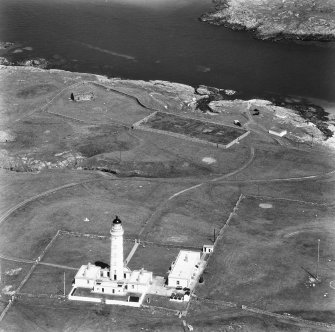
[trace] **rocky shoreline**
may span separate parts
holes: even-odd
[[[272,1],[268,0],[261,2],[257,0],[215,0],[215,9],[211,12],[205,13],[199,18],[201,21],[239,31],[250,31],[256,39],[277,41],[284,40],[319,41],[335,41],[335,22],[333,18],[335,14],[335,5],[332,1],[310,0],[304,2],[296,0],[276,0]]]
[[[0,41],[0,50],[3,50],[8,49],[14,46],[16,44],[12,42],[6,42]]]
[[[43,69],[47,69],[49,65],[49,64],[47,60],[43,58],[38,58],[28,59],[20,61],[14,62],[9,61],[6,57],[0,57],[0,65],[9,66],[16,66],[33,67]]]
[[[283,107],[293,111],[303,119],[315,125],[324,136],[325,141],[326,140],[334,136],[333,132],[329,127],[330,123],[329,114],[323,107],[311,103],[306,100],[296,101],[288,101],[286,97],[272,96],[268,96],[267,101],[275,106]],[[241,100],[246,101],[244,98],[240,99],[238,91],[228,90],[222,90],[212,87],[207,87],[202,85],[195,90],[197,94],[203,96],[196,101],[196,108],[205,113],[207,112],[216,113],[215,107],[211,107],[211,103],[214,101],[232,101],[232,102]]]
[[[220,89],[203,85],[195,87],[187,85],[162,81],[147,81],[112,79],[92,74],[76,73],[60,70],[48,70],[26,66],[0,66],[0,70],[10,78],[12,74],[12,80],[22,91],[31,91],[29,95],[16,92],[12,95],[16,102],[11,104],[12,109],[7,114],[15,114],[16,106],[25,98],[44,99],[43,94],[46,90],[41,90],[42,94],[36,94],[41,87],[35,83],[36,77],[48,81],[47,77],[55,82],[66,84],[70,81],[75,82],[95,81],[118,86],[123,91],[128,91],[145,104],[149,102],[150,107],[164,107],[182,114],[189,113],[192,117],[209,119],[223,124],[232,123],[236,119],[240,119],[243,123],[243,116],[239,118],[241,109],[248,107],[262,114],[253,121],[260,121],[263,127],[267,128],[274,124],[281,125],[295,133],[288,138],[293,142],[312,142],[333,148],[334,144],[334,129],[328,112],[321,107],[303,100],[291,99],[285,97],[265,99],[246,99],[237,91],[226,89]],[[98,170],[115,174],[119,176],[174,177],[189,175],[196,170],[197,174],[204,174],[210,171],[203,165],[189,163],[185,166],[184,160],[158,162],[154,160],[145,160],[137,162],[122,160],[113,156],[109,158],[98,156],[111,151],[121,151],[119,147],[106,145],[106,151],[100,144],[92,145],[95,138],[104,137],[109,137],[109,129],[91,131],[86,129],[84,137],[74,136],[70,139],[62,140],[61,146],[57,145],[58,140],[50,136],[49,119],[41,118],[38,122],[39,134],[35,137],[43,137],[37,149],[35,145],[34,130],[30,122],[15,122],[19,127],[4,128],[0,133],[0,168],[18,172],[39,172],[45,169],[71,169]],[[14,77],[24,75],[25,89]],[[133,137],[127,133],[129,128],[124,133],[128,138],[130,147]],[[31,149],[24,148],[31,143]],[[126,155],[128,150],[122,148]],[[68,137],[65,132],[61,136]],[[154,95],[155,99],[147,98]],[[95,154],[87,153],[92,150]],[[28,138],[23,138],[22,133]],[[59,136],[58,132],[53,135]]]

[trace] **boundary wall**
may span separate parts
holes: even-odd
[[[155,111],[144,118],[138,121],[132,125],[135,129],[146,131],[167,135],[174,137],[194,142],[213,146],[218,148],[218,147],[226,149],[237,143],[242,139],[249,135],[250,131],[245,132],[235,139],[230,142],[226,144],[214,143],[206,140],[200,139],[186,135],[164,130],[156,129],[148,127],[144,125],[148,120],[152,118],[159,112],[164,114],[168,114],[185,119],[196,120],[205,123],[226,127],[235,128],[231,126],[227,126],[227,125],[214,122],[208,121],[204,119],[200,119],[178,115],[173,113],[161,111]]]
[[[146,295],[146,293],[142,293],[139,299],[139,302],[132,302],[116,300],[106,299],[102,298],[98,298],[86,296],[81,296],[71,295],[75,290],[77,288],[73,287],[70,292],[68,296],[69,301],[70,300],[88,302],[100,303],[110,305],[116,305],[134,307],[140,307]]]

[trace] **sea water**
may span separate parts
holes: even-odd
[[[213,7],[212,0],[0,0],[0,40],[17,42],[17,46],[5,55],[16,61],[36,57],[47,58],[52,67],[75,71],[96,73],[114,77],[149,80],[156,79],[185,83],[195,86],[200,84],[243,91],[247,96],[258,97],[268,94],[303,96],[331,101],[335,101],[335,43],[302,42],[298,43],[290,41],[281,42],[263,41],[254,39],[251,33],[232,31],[228,29],[207,24],[198,20],[199,16]]]

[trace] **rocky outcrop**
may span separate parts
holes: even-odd
[[[13,44],[15,43],[10,42],[6,42],[0,41],[0,50],[5,49],[7,49],[15,45]]]
[[[85,158],[81,154],[77,152],[73,153],[71,152],[67,152],[57,155],[57,160],[55,161],[41,160],[29,155],[11,155],[7,150],[3,149],[0,152],[0,168],[20,172],[35,172],[40,171],[44,169],[61,169],[68,168],[72,169],[80,167]]]
[[[0,57],[0,65],[8,66],[12,66],[14,64],[8,60],[8,59],[4,57]]]
[[[34,67],[43,69],[47,68],[48,64],[47,60],[43,58],[34,58],[36,59],[31,59],[25,60],[21,62],[18,63],[18,65],[23,66]]]
[[[196,108],[199,109],[204,112],[219,113],[221,112],[214,107],[215,103],[213,102],[223,100],[230,99],[234,100],[236,98],[232,97],[237,93],[237,91],[229,89],[220,89],[203,85],[201,85],[195,90],[196,94],[200,96],[200,99],[198,96],[196,103]]]
[[[11,142],[15,140],[15,135],[7,131],[1,131],[0,129],[0,143],[4,143]]]
[[[262,39],[290,39],[313,40],[319,40],[324,41],[335,40],[335,22],[334,18],[335,12],[335,2],[332,0],[231,0],[218,0],[215,11],[203,15],[200,19],[215,25],[222,25],[237,30],[246,30],[253,31],[256,37]]]

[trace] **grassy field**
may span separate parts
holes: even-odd
[[[128,307],[126,308],[118,306],[106,306],[73,302],[69,303],[53,300],[44,300],[43,306],[33,301],[23,299],[14,306],[9,312],[6,317],[6,321],[2,323],[2,328],[6,331],[15,331],[13,332],[42,330],[53,331],[62,331],[75,329],[81,331],[109,331],[121,331],[121,332],[142,330],[152,331],[159,330],[163,332],[178,331],[182,331],[181,321],[174,313],[166,312],[150,308],[146,309],[141,309]]]
[[[100,261],[109,264],[110,258],[110,239],[107,232],[105,239],[90,238],[84,237],[79,237],[68,235],[60,235],[44,257],[42,262],[46,262],[78,268],[82,265],[85,265],[89,262],[94,264],[96,261]],[[126,258],[134,244],[134,242],[129,240],[124,240],[124,259]]]
[[[13,172],[4,170],[0,170],[0,184],[1,188],[6,188],[5,195],[3,191],[0,195],[0,211],[5,212],[11,207],[25,200],[49,190],[55,188],[74,182],[79,182],[97,179],[101,179],[101,175],[91,172],[80,172],[67,169],[63,170],[59,169],[59,170],[40,172],[42,173]]]
[[[224,224],[239,197],[239,188],[232,186],[223,187],[215,185],[207,185],[201,187],[196,190],[187,192],[172,200],[164,207],[159,216],[153,220],[151,228],[146,231],[145,235],[147,240],[156,242],[158,238],[162,243],[170,243],[195,246],[201,248],[203,244],[208,244],[212,243],[214,230],[218,231]]]
[[[226,145],[246,132],[241,129],[225,126],[184,117],[177,116],[172,114],[168,114],[160,112],[157,112],[155,115],[142,124],[142,126],[146,126],[150,128],[176,133],[215,143]]]
[[[38,265],[30,277],[21,290],[22,293],[27,293],[37,295],[43,294],[54,295],[63,295],[64,289],[64,272],[65,274],[65,290],[66,296],[70,291],[72,286],[72,282],[77,271],[52,267],[50,266]]]
[[[141,269],[142,267],[149,271],[153,272],[154,276],[161,276],[165,277],[172,263],[176,258],[179,252],[179,248],[169,248],[146,244],[144,248],[143,245],[139,246],[128,265],[132,270]]]
[[[241,166],[249,157],[249,146],[244,142],[225,151],[211,147],[160,134],[127,129],[117,123],[121,122],[129,125],[151,113],[138,104],[134,99],[92,84],[76,85],[82,77],[94,80],[94,75],[71,75],[67,73],[63,76],[49,73],[27,71],[22,73],[22,79],[18,79],[18,75],[14,70],[12,74],[6,73],[10,82],[4,89],[3,107],[0,111],[4,133],[14,136],[12,140],[7,142],[0,142],[4,155],[0,154],[0,166],[22,172],[37,171],[43,168],[57,169],[67,167],[71,169],[79,167],[93,170],[97,168],[109,170],[125,176],[136,175],[151,177],[190,177],[207,176],[211,174],[225,174]],[[191,97],[193,88],[184,86],[178,91],[174,85],[155,84],[139,86],[135,83],[128,86],[120,82],[115,84],[115,88],[132,93],[151,107],[164,96],[170,98],[172,110],[179,109],[181,100]],[[73,102],[69,100],[70,92],[94,90],[95,99],[91,101]],[[214,131],[219,128],[234,132],[240,129],[213,125]],[[199,122],[210,118],[199,112],[193,116],[199,116]],[[190,110],[180,111],[186,117]],[[155,99],[150,94],[153,90]],[[59,116],[46,112],[53,112]],[[162,94],[165,88],[166,95]]]
[[[179,184],[167,184],[163,186],[158,182],[148,180],[144,181],[128,180],[118,180],[111,178],[100,178],[100,181],[61,190],[50,195],[33,201],[26,206],[19,209],[8,219],[1,224],[0,247],[3,254],[12,255],[14,251],[16,257],[32,259],[36,258],[59,229],[78,232],[105,235],[109,234],[111,222],[117,214],[124,223],[126,237],[137,237],[142,226],[162,200],[166,199],[173,193],[184,188]],[[91,222],[85,222],[84,218],[88,218]]]
[[[138,170],[140,174],[145,172],[145,176],[152,177],[156,176],[165,177],[206,177],[212,174],[225,174],[238,168],[244,164],[250,157],[250,148],[242,142],[238,146],[234,146],[226,150],[218,149],[214,146],[204,145],[167,135],[142,131],[140,130],[135,130],[130,133],[137,137],[139,142],[132,150],[122,151],[121,164],[119,151],[103,154],[103,160],[100,165],[109,160],[113,159],[116,168],[122,170],[127,164],[134,169]],[[147,169],[143,168],[145,164],[150,165]]]
[[[33,74],[30,69],[25,69],[18,71],[13,68],[5,71],[3,69],[1,75],[2,79],[1,82],[2,98],[3,104],[7,107],[1,107],[0,113],[2,120],[2,126],[8,125],[46,103],[47,98],[51,98],[56,92],[64,87],[64,85],[68,85],[75,81],[72,75],[64,75],[63,77],[49,73],[39,72],[35,71]]]
[[[135,122],[136,122],[150,114],[150,112],[138,104],[136,100],[132,98],[106,89],[92,84],[88,83],[63,92],[52,104],[47,110],[50,112],[70,117],[94,124],[95,123],[104,123],[115,122],[130,125]],[[82,92],[84,93],[93,92],[94,98],[90,101],[82,101],[76,102],[69,100],[71,92],[76,93]]]
[[[21,70],[20,74],[11,67],[5,75],[9,82],[3,89],[4,98],[0,111],[3,121],[0,129],[14,136],[13,141],[0,143],[2,168],[18,159],[17,171],[0,170],[0,212],[4,213],[24,200],[32,200],[17,209],[0,224],[0,254],[19,258],[36,259],[58,230],[97,234],[108,237],[101,240],[81,237],[60,236],[46,254],[42,261],[76,268],[89,262],[102,261],[108,263],[110,246],[108,238],[112,220],[117,214],[122,220],[126,237],[173,245],[174,249],[152,244],[140,245],[129,263],[131,269],[144,268],[163,277],[183,246],[199,247],[212,243],[214,229],[218,232],[232,211],[241,193],[246,195],[217,245],[204,274],[204,283],[194,290],[200,299],[193,298],[186,320],[199,331],[314,331],[310,327],[295,325],[264,316],[208,303],[200,298],[229,301],[271,311],[286,312],[309,319],[334,322],[334,292],[328,285],[334,279],[335,233],[333,224],[335,188],[332,174],[324,178],[270,182],[275,179],[325,174],[334,168],[333,153],[318,147],[305,151],[284,147],[257,129],[244,140],[228,149],[222,149],[162,134],[121,127],[120,121],[128,126],[149,114],[133,99],[94,85],[67,88],[83,79],[94,80],[94,75]],[[161,297],[152,297],[150,307],[137,309],[79,303],[43,298],[28,298],[22,295],[10,309],[0,327],[5,331],[71,331],[137,331],[142,328],[151,331],[183,331],[182,322],[173,312],[157,310],[154,305],[179,310],[178,306]],[[158,128],[216,141],[220,138],[232,140],[241,129],[228,127],[230,132],[225,137],[224,112],[214,116],[193,110],[188,104],[193,98],[194,88],[166,83],[129,82],[114,80],[109,85],[137,97],[148,106],[175,114],[170,116],[159,113]],[[66,275],[66,293],[70,291],[72,279],[77,271],[39,264],[21,291],[37,294],[62,294],[64,271]],[[1,260],[5,288],[10,285],[15,289],[26,274],[31,265]],[[93,90],[96,99],[86,102],[70,102],[70,92]],[[32,173],[23,160],[54,163],[51,169]],[[320,238],[320,282],[313,286],[308,273],[316,274],[317,242]],[[69,183],[79,183],[73,187],[59,190],[41,198],[34,196],[49,190]],[[81,157],[81,162],[63,165],[67,155]],[[229,109],[228,123],[240,111],[236,105]],[[54,101],[45,109],[62,115],[49,114],[40,107],[54,97]],[[134,242],[125,241],[125,259]],[[191,112],[195,120],[186,120],[178,115],[187,116]],[[97,172],[96,168],[117,172],[113,174]],[[3,273],[21,268],[10,276]],[[253,146],[255,150],[255,159],[251,160]],[[217,182],[211,180],[227,175]],[[227,176],[236,171],[237,175]],[[186,189],[199,184],[191,190]]]
[[[189,109],[185,105],[193,99],[195,91],[193,87],[181,84],[161,81],[154,81],[148,82],[144,81],[118,80],[112,82],[111,87],[128,94],[136,97],[147,107],[156,110],[160,110],[174,112],[183,112],[188,113]]]
[[[183,311],[186,310],[187,304],[187,302],[182,302],[170,301],[169,297],[155,295],[150,294],[145,297],[143,304],[150,306],[154,306],[161,307],[173,310]],[[147,301],[148,297],[150,302],[149,304]]]
[[[80,123],[59,117],[46,113],[33,114],[28,120],[16,123],[11,133],[15,134],[16,139],[12,142],[2,143],[10,154],[19,158],[25,157],[52,163],[59,161],[63,161],[65,156],[70,153],[74,155],[79,153],[81,157],[87,158],[107,152],[116,151],[125,151],[133,148],[137,145],[137,140],[130,136],[125,129],[117,125],[105,123],[99,125]]]
[[[24,278],[31,267],[31,264],[28,264],[16,262],[5,260],[1,260],[1,293],[5,293],[14,291],[17,289],[21,282]]]
[[[270,311],[298,313],[305,318],[314,317],[313,311],[326,314],[328,320],[334,322],[334,293],[328,283],[335,278],[334,269],[335,252],[334,247],[335,232],[330,216],[334,209],[326,207],[278,200],[247,198],[242,201],[236,216],[232,220],[222,239],[219,243],[204,275],[205,284],[197,289],[198,295],[208,296],[214,299],[219,299],[252,306]],[[317,239],[321,239],[319,276],[321,280],[314,288],[309,281],[308,270],[311,274],[316,275],[317,245]],[[270,204],[272,208],[262,208],[259,204]]]
[[[55,242],[49,249],[41,262],[44,262],[78,268],[82,265],[85,265],[89,262],[94,264],[97,261],[103,262],[109,264],[110,256],[110,240],[108,236],[106,239],[100,239],[83,237],[79,237],[68,235],[60,235]],[[63,280],[65,272],[66,288],[66,294],[70,291],[72,282],[77,271],[42,265],[38,265],[24,286],[21,292],[36,294],[46,294],[63,295]],[[124,257],[125,259],[133,246],[134,242],[129,240],[124,240]]]
[[[281,147],[277,147],[273,146],[266,149],[262,147],[255,146],[256,150],[255,154],[255,158],[253,162],[249,167],[238,174],[238,178],[249,179],[281,178],[307,176],[323,174],[333,170],[334,162],[334,155],[329,152],[315,151],[308,152],[292,149],[288,149]]]
[[[335,189],[331,178],[325,178],[321,180],[316,180],[314,179],[302,181],[285,181],[274,184],[270,182],[258,182],[247,184],[241,184],[240,189],[242,193],[248,196],[264,196],[282,199],[285,203],[286,200],[299,201],[303,201],[321,204],[333,205],[334,201]]]
[[[103,123],[99,124],[81,123],[62,118],[46,113],[36,113],[28,119],[13,125],[12,132],[16,137],[13,142],[1,143],[6,149],[8,156],[1,161],[4,167],[22,171],[37,170],[41,168],[48,168],[57,169],[67,167],[71,169],[79,167],[91,169],[97,168],[111,170],[121,174],[129,174],[151,177],[202,176],[207,176],[212,173],[223,174],[240,167],[249,157],[249,147],[243,142],[239,145],[223,151],[213,146],[208,146],[161,134],[126,129],[114,124]]]
[[[274,332],[321,332],[318,327],[303,325],[298,326],[288,320],[284,321],[284,320],[268,316],[252,313],[242,310],[239,308],[232,308],[218,304],[207,303],[200,301],[193,301],[188,312],[187,322],[200,331],[211,332],[215,330],[219,325],[219,331],[225,331],[223,332],[234,331],[263,332]]]

